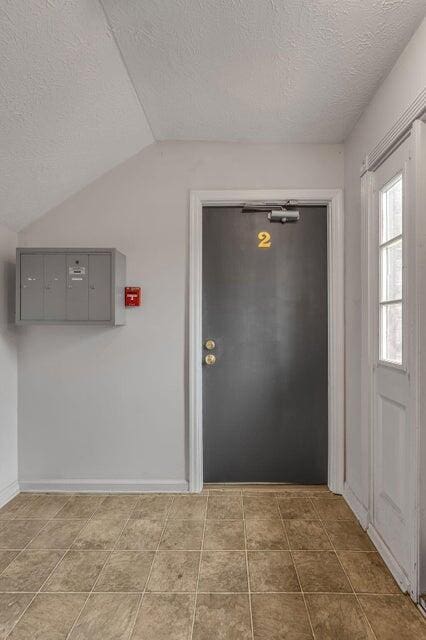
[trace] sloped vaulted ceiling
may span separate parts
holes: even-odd
[[[333,143],[342,142],[422,19],[426,10],[425,0],[0,0],[0,221],[18,230],[155,140],[187,139]]]
[[[0,0],[0,220],[18,230],[154,140],[152,134],[109,28],[102,8],[97,0]]]
[[[102,0],[118,42],[157,139],[247,140],[252,141],[330,143],[342,142],[353,126],[383,76],[391,67],[426,12],[426,0]]]

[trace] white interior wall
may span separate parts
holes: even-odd
[[[17,234],[0,224],[0,364],[0,503],[0,507],[11,498],[18,489],[17,481],[18,475],[17,450],[17,356],[16,333],[13,314],[14,308],[15,264],[15,251],[17,244]]]
[[[112,488],[121,481],[121,488],[181,488],[187,485],[187,435],[186,430],[187,360],[188,241],[189,189],[288,188],[341,188],[343,184],[343,151],[340,145],[289,145],[180,142],[153,145],[96,181],[84,190],[44,216],[19,234],[19,244],[23,246],[114,246],[127,255],[127,284],[143,286],[143,307],[127,310],[127,326],[116,328],[61,326],[36,326],[19,328],[19,444],[20,478],[23,487],[56,488],[79,485],[72,481],[83,481],[82,487]]]
[[[360,517],[364,520],[368,507],[368,484],[369,480],[368,441],[369,436],[367,426],[360,421],[362,404],[361,391],[361,206],[360,173],[361,165],[365,156],[380,140],[426,86],[426,20],[424,20],[401,55],[390,73],[382,84],[345,143],[345,237],[346,275],[345,280],[346,380],[346,480],[348,491],[348,497]]]
[[[185,391],[186,379],[187,222],[188,189],[230,188],[341,187],[343,166],[341,147],[312,145],[256,145],[209,143],[162,143],[149,148],[106,175],[20,233],[20,245],[115,245],[128,255],[128,284],[143,283],[145,296],[144,308],[128,312],[128,326],[115,330],[69,327],[32,327],[21,329],[19,414],[20,428],[20,477],[27,481],[66,479],[113,479],[181,483],[186,477]],[[360,421],[361,405],[360,167],[364,154],[376,144],[426,84],[426,25],[424,21],[345,143],[346,378],[346,483],[359,513],[368,508],[367,431]]]

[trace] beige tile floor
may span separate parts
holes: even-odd
[[[364,532],[341,497],[333,496],[325,487],[207,485],[202,495],[86,495],[20,494],[0,511],[0,640],[263,640],[426,640],[426,622],[407,596],[403,596]]]

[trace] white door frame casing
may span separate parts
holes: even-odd
[[[420,548],[422,516],[426,511],[426,491],[420,492],[426,485],[421,463],[421,453],[426,451],[426,442],[421,429],[426,412],[420,389],[425,367],[420,346],[425,343],[424,321],[425,297],[423,293],[426,269],[419,247],[424,247],[426,239],[426,226],[423,220],[426,201],[426,191],[424,185],[424,171],[426,164],[426,89],[424,89],[380,141],[365,157],[361,170],[361,226],[362,230],[361,259],[362,319],[361,323],[362,343],[361,363],[362,373],[362,424],[367,426],[368,436],[363,446],[363,457],[368,460],[369,494],[366,508],[355,500],[348,500],[402,589],[409,592],[412,599],[416,602],[426,583],[426,575],[420,580],[421,559],[425,552]],[[412,393],[410,404],[411,422],[410,446],[411,462],[408,481],[410,489],[410,530],[408,539],[410,562],[406,572],[402,569],[372,524],[372,476],[373,444],[372,440],[373,410],[372,402],[373,392],[373,368],[377,336],[373,330],[375,309],[374,291],[375,283],[371,282],[372,263],[375,259],[371,228],[374,211],[374,172],[407,137],[411,137],[410,161],[411,165],[408,196],[410,203],[409,234],[411,241],[407,251],[408,265],[408,279],[406,283],[412,321],[406,334]],[[423,515],[423,536],[425,540],[426,520]]]
[[[404,361],[402,365],[385,364],[379,360],[379,325],[378,321],[379,279],[379,257],[378,220],[380,184],[376,184],[376,171],[380,170],[383,163],[394,158],[393,154],[386,154],[375,166],[374,171],[369,171],[363,175],[363,231],[365,236],[363,258],[363,288],[365,292],[365,304],[363,320],[363,328],[366,335],[363,355],[364,373],[364,392],[367,398],[365,416],[369,426],[369,506],[366,521],[367,531],[402,590],[414,594],[412,567],[415,563],[413,549],[409,542],[413,537],[414,513],[413,506],[416,501],[416,487],[414,481],[417,453],[414,436],[417,422],[413,392],[416,385],[416,366],[417,360],[415,346],[416,332],[415,309],[416,305],[415,294],[415,247],[413,241],[415,234],[414,199],[412,195],[412,175],[408,165],[412,165],[412,158],[400,163],[396,160],[395,166],[402,173],[404,182],[404,217],[403,222],[404,266],[403,288],[404,292],[404,315],[403,329]],[[385,534],[394,533],[389,520],[386,531],[381,531],[376,521],[378,505],[382,499],[389,503],[390,499],[384,488],[376,489],[383,473],[382,465],[378,461],[381,453],[376,431],[379,427],[378,410],[379,385],[378,380],[379,372],[387,371],[388,376],[396,372],[408,375],[408,383],[411,390],[405,407],[408,414],[406,440],[410,464],[404,467],[403,477],[407,484],[408,499],[402,501],[398,519],[400,523],[407,522],[409,533],[404,545],[410,558],[407,564],[393,554],[385,541]],[[406,141],[407,134],[391,150],[398,153],[402,143]],[[396,398],[393,394],[391,400],[400,406]],[[396,172],[390,166],[390,175]]]
[[[189,492],[200,492],[203,486],[203,451],[202,436],[203,430],[202,393],[202,211],[204,206],[237,206],[245,203],[297,201],[297,205],[327,205],[328,269],[328,486],[334,493],[342,493],[344,482],[344,247],[343,224],[343,193],[341,189],[289,189],[285,190],[246,190],[190,191],[189,282]]]

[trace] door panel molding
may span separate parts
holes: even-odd
[[[203,455],[202,436],[203,432],[202,395],[202,210],[204,206],[232,206],[269,201],[275,202],[292,200],[301,205],[327,205],[328,263],[328,427],[329,431],[328,470],[328,485],[333,492],[342,494],[344,481],[344,247],[343,224],[343,192],[339,189],[281,190],[190,191],[189,260],[189,386],[188,402],[189,424],[189,492],[200,492],[203,485]]]

